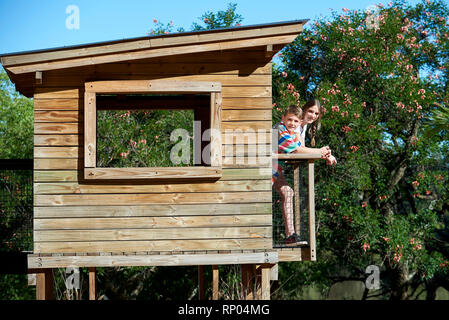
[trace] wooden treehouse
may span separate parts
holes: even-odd
[[[37,299],[51,298],[51,268],[80,267],[89,268],[91,279],[90,298],[95,299],[95,267],[132,266],[199,266],[200,289],[203,284],[202,271],[205,266],[213,266],[213,297],[218,298],[218,265],[242,264],[242,280],[247,289],[247,298],[270,299],[270,280],[277,280],[277,263],[284,261],[315,260],[314,181],[313,161],[317,159],[306,155],[286,156],[298,172],[297,160],[305,162],[308,169],[308,226],[307,245],[299,247],[273,247],[271,169],[273,157],[271,149],[272,107],[272,56],[295,39],[302,30],[305,20],[206,31],[171,34],[1,55],[1,62],[19,93],[34,99],[34,210],[33,231],[34,251],[28,257],[29,272],[37,275]],[[195,165],[180,167],[135,167],[115,168],[97,166],[97,113],[101,110],[126,110],[130,109],[190,109],[200,125],[193,136]],[[260,284],[257,291],[251,291],[254,278]],[[209,129],[209,139],[204,140],[204,133]]]

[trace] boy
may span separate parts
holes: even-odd
[[[275,136],[277,141],[273,140],[273,145],[277,144],[278,147],[276,151],[279,153],[296,153],[301,144],[299,138],[295,132],[299,125],[302,117],[302,113],[301,109],[295,106],[290,106],[284,113],[282,116],[282,121],[273,127],[273,133]],[[300,241],[299,236],[295,233],[293,221],[293,199],[294,193],[292,188],[288,184],[282,172],[282,168],[277,161],[273,163],[273,170],[272,181],[274,189],[281,195],[281,202],[282,212],[285,228],[286,237],[285,244],[294,244]]]

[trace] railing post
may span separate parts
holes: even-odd
[[[315,226],[315,202],[314,179],[314,160],[308,160],[308,200],[309,222],[309,235],[310,257],[310,261],[316,261],[316,249]]]
[[[97,293],[96,286],[96,268],[94,267],[90,267],[88,268],[89,274],[89,300],[96,300]]]
[[[218,300],[219,298],[219,270],[218,265],[212,265],[212,300]]]
[[[294,205],[295,227],[295,231],[299,236],[300,234],[300,195],[299,197],[300,191],[300,175],[299,162],[294,160],[293,164],[294,172],[293,171],[294,179]]]
[[[53,300],[54,298],[54,293],[53,274],[52,269],[38,269],[40,270],[36,270],[36,300]]]

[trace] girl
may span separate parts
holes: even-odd
[[[295,133],[299,136],[299,140],[301,144],[296,153],[305,153],[320,154],[326,161],[327,165],[335,165],[337,162],[336,158],[331,154],[331,151],[328,146],[324,147],[329,151],[323,156],[322,148],[309,148],[305,146],[305,134],[308,126],[310,126],[311,146],[314,147],[315,145],[315,137],[316,133],[320,128],[321,124],[320,122],[322,114],[322,108],[319,101],[315,99],[311,99],[302,108],[302,117],[299,125],[295,131]]]

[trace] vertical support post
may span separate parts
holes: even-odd
[[[211,154],[210,165],[214,167],[222,167],[222,152],[221,147],[222,143],[221,138],[221,118],[222,100],[222,96],[221,92],[212,92],[210,106],[211,104],[210,127],[211,131],[210,142],[210,148]]]
[[[246,300],[253,300],[254,298],[254,291],[253,278],[254,274],[253,269],[254,266],[251,264],[243,264],[241,265],[242,279],[242,298]]]
[[[84,168],[96,168],[96,92],[85,92],[84,109]]]
[[[204,267],[203,265],[199,265],[198,268],[198,294],[199,300],[203,300],[205,299],[204,280]]]
[[[39,270],[36,274],[36,300],[53,300],[54,298],[53,287],[54,289],[53,278],[53,274],[52,269],[39,269]]]
[[[260,300],[261,300],[262,295],[261,276],[261,272],[262,266],[260,265],[254,265],[254,272],[255,278],[254,276],[255,282],[255,299]]]
[[[219,298],[219,272],[218,265],[213,265],[212,268],[212,276],[213,280],[212,291],[212,299],[214,300],[218,300]]]
[[[261,300],[270,300],[270,284],[271,276],[270,278],[271,272],[271,265],[269,264],[263,264],[261,267]]]
[[[314,180],[314,160],[308,160],[308,199],[309,221],[309,235],[310,257],[310,261],[316,261],[316,249],[315,226],[315,203]]]
[[[293,165],[294,169],[294,204],[295,230],[296,234],[300,235],[300,196],[299,198],[300,173],[299,164],[296,160]]]
[[[94,267],[89,267],[89,300],[96,300],[96,268]]]

